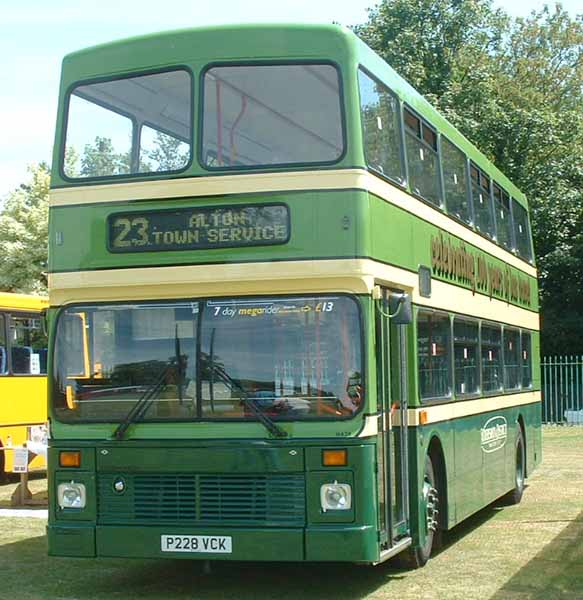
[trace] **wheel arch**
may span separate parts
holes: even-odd
[[[527,450],[528,446],[526,432],[523,415],[519,412],[516,419],[517,425],[520,429],[522,436],[524,447],[524,474],[526,478],[529,474],[528,463],[528,454]]]
[[[443,495],[442,502],[443,510],[440,511],[439,517],[441,529],[444,530],[448,529],[449,515],[449,506],[448,497],[449,499],[448,486],[447,469],[445,459],[445,454],[441,440],[435,432],[431,438],[428,446],[427,453],[431,460],[436,470],[436,476],[438,480],[440,489]]]

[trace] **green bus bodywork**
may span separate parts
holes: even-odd
[[[423,494],[425,456],[434,456],[443,504],[439,518],[441,529],[448,529],[515,487],[515,441],[521,428],[526,445],[526,476],[542,460],[539,402],[493,409],[425,424],[409,424],[407,431],[408,517],[402,526],[395,515],[392,533],[382,521],[382,506],[394,491],[381,498],[380,475],[391,459],[389,452],[379,459],[383,431],[359,438],[370,419],[383,422],[391,406],[391,391],[383,392],[380,371],[390,362],[393,334],[379,338],[376,298],[358,293],[363,329],[365,406],[351,419],[280,422],[288,437],[275,440],[259,422],[132,423],[124,440],[111,439],[117,423],[67,423],[57,420],[53,407],[54,381],[49,388],[51,432],[49,456],[49,554],[61,556],[161,557],[205,559],[380,562],[388,549],[411,536],[413,546],[423,546],[427,532]],[[316,170],[366,169],[359,111],[358,72],[360,65],[383,82],[526,208],[526,198],[432,107],[420,95],[349,31],[333,26],[292,25],[223,27],[163,33],[99,46],[66,56],[63,65],[51,184],[53,191],[112,183],[221,176],[202,167],[197,156],[199,146],[201,73],[211,63],[331,61],[341,72],[345,151],[339,162]],[[537,278],[365,189],[330,189],[199,196],[56,205],[50,207],[50,274],[188,265],[226,265],[251,263],[359,259],[375,261],[416,275],[421,265],[432,269],[433,280],[452,284],[451,290],[471,290],[475,296],[503,300],[510,310],[538,312]],[[194,161],[180,173],[78,181],[65,179],[61,166],[67,93],[75,83],[184,65],[194,76]],[[280,245],[116,254],[108,251],[107,219],[114,214],[187,207],[258,206],[266,202],[286,204],[290,215],[290,240]],[[490,280],[481,287],[432,267],[432,241],[441,236],[498,269],[521,281],[528,292],[516,297],[492,288]],[[413,321],[404,334],[409,411],[474,401],[452,396],[444,400],[421,403],[418,387],[416,314],[420,307],[414,306]],[[232,536],[234,546],[231,554],[162,552],[161,535]],[[350,511],[321,511],[320,485],[334,481],[352,486],[353,503]],[[495,416],[507,419],[506,445],[496,452],[481,452],[481,429]],[[73,480],[86,486],[87,506],[81,510],[58,507],[57,485]],[[323,449],[347,448],[346,466],[323,467]],[[49,312],[51,343],[49,374],[55,371],[54,347],[60,306],[53,303]],[[540,390],[537,329],[532,328],[532,392]],[[59,467],[59,451],[81,451],[80,467]],[[265,172],[315,170],[297,165],[293,168],[260,169]],[[121,477],[127,488],[117,495],[112,484]],[[191,504],[188,509],[176,498],[182,489]],[[238,495],[239,486],[254,491],[254,498]],[[447,312],[463,315],[453,298]],[[498,321],[509,323],[502,311]]]

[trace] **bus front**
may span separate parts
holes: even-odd
[[[89,49],[64,59],[51,194],[50,245],[50,480],[49,553],[61,556],[159,557],[204,559],[378,562],[383,541],[379,539],[378,469],[374,366],[368,360],[374,340],[372,279],[358,267],[367,243],[366,193],[347,186],[343,179],[362,159],[356,142],[359,135],[356,66],[350,35],[337,27],[289,27],[208,28],[149,36]]]

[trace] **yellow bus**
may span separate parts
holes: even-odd
[[[29,470],[44,470],[46,466],[46,459],[41,449],[46,446],[47,396],[47,340],[46,331],[43,326],[41,311],[48,306],[47,298],[18,294],[0,292],[0,479],[13,470],[14,450],[26,446],[37,455],[29,463]]]

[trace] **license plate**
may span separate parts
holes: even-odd
[[[232,553],[232,538],[229,536],[208,536],[186,535],[161,535],[161,550],[165,552],[211,553]]]

